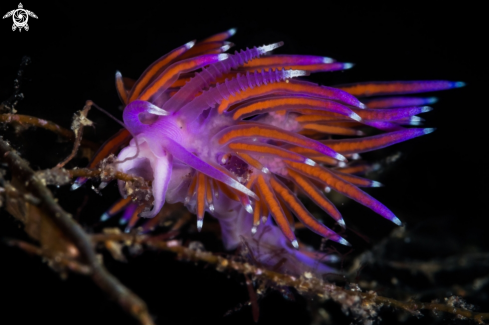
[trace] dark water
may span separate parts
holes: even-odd
[[[23,7],[35,12],[39,19],[29,18],[29,32],[11,32],[11,20],[0,21],[0,101],[10,97],[21,57],[28,55],[33,61],[25,73],[22,89],[25,98],[17,108],[19,113],[37,116],[69,127],[73,113],[89,98],[120,118],[119,103],[114,86],[115,70],[135,79],[155,59],[189,40],[200,39],[235,26],[239,31],[231,40],[240,48],[280,41],[286,42],[280,53],[325,55],[357,65],[351,70],[313,75],[312,80],[327,85],[373,80],[392,80],[441,79],[466,81],[468,87],[435,94],[439,99],[434,111],[424,115],[426,126],[438,128],[435,133],[364,157],[373,161],[401,153],[401,158],[374,177],[387,186],[369,192],[394,211],[407,225],[405,235],[401,239],[392,238],[379,248],[378,244],[394,227],[366,209],[355,204],[339,205],[347,223],[367,241],[350,231],[348,239],[355,245],[350,257],[374,249],[372,259],[352,282],[377,283],[378,294],[405,299],[409,297],[426,301],[443,298],[453,294],[462,295],[480,311],[489,311],[489,288],[487,284],[479,290],[470,289],[475,279],[489,276],[488,260],[473,257],[489,252],[487,200],[488,167],[486,111],[487,107],[488,71],[484,60],[478,58],[485,35],[477,17],[481,9],[464,5],[435,7],[404,5],[301,4],[268,6],[248,2],[219,7],[205,2],[198,4],[161,2],[151,5],[136,4],[102,7],[95,3],[48,5],[30,1]],[[171,254],[148,252],[130,258],[127,264],[113,261],[108,255],[104,257],[109,270],[146,301],[158,324],[252,324],[250,307],[245,307],[227,317],[222,316],[249,299],[242,275],[217,273],[212,267],[176,261]],[[48,321],[52,324],[136,324],[125,314],[86,278],[72,274],[64,281],[38,258],[0,243],[0,292],[3,296],[0,323],[19,324]],[[293,301],[272,290],[261,301],[260,324],[312,324],[317,308],[324,308],[331,316],[331,324],[350,324],[353,320],[344,316],[336,305],[331,303],[319,306],[300,296]],[[9,130],[2,130],[34,168],[50,168],[70,152],[70,145],[61,143],[49,132],[30,129],[16,136]],[[94,221],[118,196],[114,186],[110,184],[101,197],[86,188],[72,193],[67,188],[53,189],[63,207],[74,214],[87,197],[87,202],[79,216],[81,224],[93,230]],[[384,324],[450,324],[465,323],[445,314],[435,319],[428,312],[420,319],[386,309],[381,315]],[[96,128],[86,130],[86,138],[101,142],[118,130],[118,125],[99,112],[90,112]],[[0,237],[26,238],[17,222],[3,211],[0,215]],[[422,272],[411,271],[415,261],[445,263],[432,279]],[[195,236],[210,250],[220,250],[220,244],[210,235]],[[412,266],[405,270],[386,265],[393,260]],[[16,8],[17,2],[0,5],[3,12]]]

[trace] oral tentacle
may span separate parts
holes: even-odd
[[[179,144],[171,139],[166,138],[168,139],[164,139],[165,147],[173,154],[175,158],[183,162],[196,170],[201,172],[206,175],[227,185],[243,193],[256,199],[257,198],[255,194],[243,185],[222,171],[196,156],[188,151],[183,147]]]

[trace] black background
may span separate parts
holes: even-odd
[[[480,44],[486,43],[487,25],[477,18],[482,9],[467,4],[419,6],[406,2],[396,4],[302,3],[269,5],[242,1],[231,4],[175,2],[163,1],[153,4],[138,2],[108,6],[87,2],[49,3],[23,2],[24,8],[33,11],[40,19],[29,18],[29,32],[11,32],[12,19],[0,20],[0,101],[8,98],[13,90],[13,81],[22,57],[27,54],[32,60],[21,88],[25,98],[17,108],[19,113],[38,116],[69,128],[73,112],[82,108],[86,100],[90,99],[120,118],[119,103],[114,86],[114,74],[117,69],[125,76],[135,78],[153,61],[170,50],[193,39],[200,39],[236,26],[238,33],[231,39],[237,49],[279,41],[286,42],[280,53],[324,55],[356,64],[352,70],[312,76],[314,81],[329,85],[358,81],[436,79],[461,80],[467,83],[467,87],[435,94],[441,100],[434,105],[435,111],[425,114],[428,126],[438,128],[435,133],[383,151],[382,156],[402,151],[404,156],[393,169],[377,178],[387,186],[370,192],[395,212],[411,229],[422,228],[432,240],[430,254],[423,255],[422,246],[414,250],[414,259],[427,259],[476,250],[487,251],[487,182],[487,92],[488,86],[487,53]],[[222,317],[226,312],[249,299],[241,276],[218,273],[211,268],[177,261],[170,255],[151,253],[132,258],[128,264],[116,263],[107,256],[109,269],[147,302],[157,324],[236,323],[252,323],[250,308],[246,307],[230,316]],[[38,321],[54,324],[135,324],[132,318],[126,315],[87,279],[73,274],[63,280],[38,259],[0,243],[0,293],[2,298],[0,324],[26,324]],[[55,139],[41,130],[29,130],[11,139],[34,168],[50,168],[69,152],[69,146],[53,143]],[[310,323],[312,314],[303,297],[292,303],[277,293],[270,293],[261,303],[261,323]],[[114,187],[110,185],[102,198],[85,189],[75,194],[63,188],[55,190],[63,206],[73,214],[88,194],[89,199],[80,221],[88,230],[93,221],[118,197]],[[392,227],[378,217],[353,204],[340,207],[346,221],[375,241],[385,236]],[[101,142],[119,129],[115,123],[98,112],[91,112],[90,117],[96,124],[96,130],[87,130],[87,137]],[[2,211],[0,218],[0,237],[24,238],[18,224]],[[483,311],[489,311],[489,298],[483,295],[468,298]],[[0,15],[17,8],[18,2],[2,0]],[[384,324],[396,321],[393,313],[387,312]],[[431,323],[432,319],[407,319],[411,323]],[[467,278],[481,276],[479,270],[462,274]],[[441,316],[442,323],[450,324],[455,322],[451,316]],[[351,320],[338,316],[338,323],[349,324]],[[451,274],[445,281],[460,281]]]

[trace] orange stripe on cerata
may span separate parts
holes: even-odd
[[[219,181],[216,181],[217,184],[221,192],[223,193],[231,199],[235,201],[240,201],[238,196],[231,190],[231,188]]]
[[[336,120],[339,118],[335,116],[323,115],[300,115],[302,116],[298,116],[294,119],[298,122],[312,122],[327,121]],[[314,114],[317,113],[317,109],[316,111],[312,110],[308,110],[310,111],[314,111]]]
[[[207,177],[206,178],[206,200],[209,205],[213,203],[213,192],[211,182],[211,178]]]
[[[188,59],[183,61],[177,62],[168,68],[161,74],[149,85],[143,90],[137,98],[144,100],[148,100],[166,84],[170,80],[177,75],[185,71],[188,71],[203,66],[203,65],[213,63],[216,55],[209,55],[207,56],[201,56],[194,59]],[[134,96],[131,96],[131,100],[133,100]]]
[[[335,170],[335,174],[342,179],[348,182],[357,186],[364,187],[368,187],[372,186],[372,182],[373,181],[349,174],[343,173],[336,171]]]
[[[197,176],[194,176],[192,180],[188,189],[187,195],[189,198],[190,199],[193,197],[195,190],[197,182]]]
[[[328,134],[343,135],[359,135],[359,131],[354,129],[336,126],[331,126],[322,124],[312,123],[308,123],[301,126],[305,129],[319,132]]]
[[[124,104],[127,104],[128,102],[128,96],[127,91],[124,84],[122,77],[119,72],[116,75],[116,88],[119,96]]]
[[[404,82],[391,82],[389,83],[384,83],[380,84],[376,83],[356,84],[352,85],[337,86],[336,88],[343,90],[355,96],[374,96],[378,94],[400,93],[404,92],[408,92],[419,89],[419,84],[407,84]]]
[[[303,70],[318,70],[327,69],[338,65],[338,63],[318,63],[310,64],[312,63],[297,64],[295,59],[293,57],[285,55],[272,55],[260,57],[246,63],[242,67],[242,69],[251,70],[265,69],[266,70],[272,67],[273,68]]]
[[[184,78],[180,78],[171,85],[170,88],[180,88],[184,86],[185,84],[191,80],[191,78],[186,77]]]
[[[259,170],[263,169],[263,165],[257,160],[248,154],[243,152],[239,152],[239,150],[236,154],[247,163],[253,167]]]
[[[264,145],[244,143],[234,142],[236,143],[230,143],[228,146],[230,149],[238,151],[240,150],[249,151],[257,153],[269,155],[273,155],[281,158],[286,159],[297,161],[303,161],[304,157],[300,155],[290,151],[277,147],[268,145]]]
[[[287,218],[282,209],[269,184],[265,179],[263,175],[259,175],[257,178],[257,185],[263,196],[264,202],[268,207],[277,224],[284,234],[287,239],[291,241],[295,241],[295,236],[287,219]]]
[[[137,81],[131,78],[126,77],[122,77],[123,83],[125,88],[128,93],[129,94],[134,86],[136,82]]]
[[[243,207],[251,206],[251,202],[248,196],[245,194],[241,192],[234,189],[231,190],[237,195],[237,196]]]
[[[339,161],[331,157],[323,155],[323,154],[315,150],[307,148],[295,146],[293,146],[288,148],[288,150],[292,151],[307,157],[313,160],[313,161],[325,163],[331,165],[337,165]]]
[[[288,207],[281,196],[279,195],[277,198],[287,219],[292,229],[295,229],[295,221],[293,216]]]
[[[204,217],[205,207],[205,203],[206,183],[205,174],[201,173],[198,174],[197,189],[197,216],[200,220]]]
[[[271,56],[265,56],[257,58],[246,63],[241,67],[245,67],[247,68],[251,67],[264,66],[278,65],[281,66],[286,65],[290,65],[291,60],[293,63],[293,59],[289,56],[269,55]]]
[[[107,212],[109,215],[113,215],[123,210],[132,200],[133,199],[129,196],[126,198],[121,199],[114,204]]]
[[[233,140],[237,138],[244,137],[262,137],[275,140],[280,141],[291,143],[299,146],[310,147],[316,147],[317,145],[316,141],[305,138],[300,138],[289,132],[263,125],[258,126],[254,124],[253,126],[243,127],[236,129],[230,131],[224,134],[219,140],[219,144],[223,145],[224,144]]]
[[[223,41],[235,34],[229,31],[233,30],[234,29],[232,29],[230,30],[216,34],[207,38],[203,40],[198,42],[198,44],[206,43],[211,42],[219,41]]]
[[[364,139],[354,139],[357,141],[353,141],[341,142],[342,141],[335,142],[331,142],[327,144],[329,147],[338,152],[349,153],[353,153],[365,150],[378,145],[382,145],[383,139],[377,139],[373,140],[366,138]]]
[[[253,224],[254,226],[258,226],[260,224],[261,214],[261,205],[259,201],[255,201],[254,209],[253,220]]]
[[[297,217],[305,226],[324,237],[328,237],[336,234],[314,218],[304,207],[300,201],[295,197],[289,189],[274,179],[272,178],[270,181],[272,187],[278,195],[282,197],[285,202],[286,202]]]
[[[339,163],[338,162],[336,159],[326,156],[322,155],[323,156],[314,156],[310,155],[312,156],[307,156],[311,159],[316,162],[318,162],[330,165],[335,166]]]
[[[273,98],[266,100],[262,100],[239,108],[235,110],[233,115],[233,119],[236,120],[247,114],[260,114],[274,109],[278,107],[285,107],[282,109],[293,109],[294,111],[298,108],[305,106],[312,106],[327,109],[330,103],[320,99],[307,98],[301,97],[288,97],[286,98]],[[337,114],[341,117],[343,115]],[[316,114],[319,110],[316,110]]]
[[[321,193],[309,180],[303,177],[298,173],[288,168],[288,174],[301,190],[308,196],[321,208],[328,213],[331,217],[337,221],[342,219],[341,214],[337,210],[335,206]]]
[[[155,74],[182,54],[187,51],[187,46],[182,46],[164,56],[159,59],[148,68],[141,76],[136,82],[134,86],[129,100],[132,101],[136,99],[140,95],[142,91],[149,83],[155,75]]]
[[[336,175],[331,171],[326,168],[319,166],[310,166],[303,164],[294,162],[284,161],[289,166],[313,179],[318,180],[327,185],[338,192],[348,196],[353,199],[368,207],[373,208],[380,203],[358,188],[354,185],[341,179],[340,177]]]
[[[139,214],[144,210],[145,206],[146,205],[141,205],[136,208],[136,209],[129,220],[127,225],[126,228],[130,228],[129,229],[133,227],[139,219]]]
[[[336,170],[343,172],[341,173],[353,174],[364,173],[370,170],[372,167],[366,164],[362,164],[360,165],[354,166],[350,166],[343,168],[338,169]]]
[[[117,152],[121,146],[128,144],[132,136],[127,129],[123,129],[119,131],[102,145],[102,146],[97,152],[92,160],[89,165],[89,168],[94,168],[104,159],[111,154]]]
[[[285,92],[293,94],[302,94],[321,97],[335,96],[335,94],[330,90],[311,84],[297,83],[293,81],[283,81],[266,85],[262,85],[253,89],[249,88],[239,93],[235,94],[228,99],[221,102],[218,107],[218,112],[221,113],[228,109],[229,107],[242,101],[278,92]],[[317,114],[318,110],[308,110],[314,112],[311,114]],[[261,58],[250,61],[253,62]]]

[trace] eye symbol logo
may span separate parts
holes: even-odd
[[[39,17],[32,12],[28,10],[23,9],[23,7],[22,3],[19,3],[18,8],[9,12],[3,16],[3,19],[7,18],[11,16],[12,16],[13,20],[12,31],[16,31],[17,27],[20,33],[23,27],[27,32],[29,29],[29,27],[27,23],[28,21],[29,16],[37,19]]]

